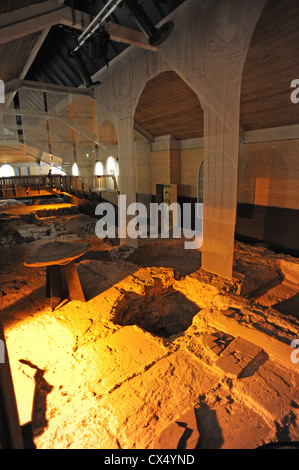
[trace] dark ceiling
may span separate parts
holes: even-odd
[[[76,44],[76,39],[82,32],[72,28],[60,25],[55,25],[50,30],[45,40],[27,74],[25,79],[35,81],[50,83],[61,85],[78,87],[84,82],[78,64],[70,54],[70,50],[72,50]],[[114,41],[110,39],[108,43],[107,51],[103,57],[92,56],[89,47],[87,43],[80,49],[82,65],[86,70],[88,76],[91,77],[101,68],[109,66],[109,62],[126,49],[128,44]],[[157,25],[161,21],[181,4],[185,0],[139,0],[138,2],[153,25]],[[63,4],[85,13],[89,14],[91,18],[96,16],[107,4],[107,0],[66,0]],[[122,2],[106,20],[135,30],[141,31],[126,4]],[[88,24],[83,24],[83,29],[87,28]]]

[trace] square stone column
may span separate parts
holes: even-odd
[[[204,137],[203,184],[203,227],[202,268],[226,278],[232,278],[235,223],[236,219],[239,136],[240,92],[243,66],[256,22],[266,1],[255,2],[250,0],[239,1],[235,0],[213,0],[203,2],[202,19],[202,26],[204,41],[203,55]]]
[[[134,147],[133,125],[134,105],[134,100],[126,100],[119,105],[115,106],[114,110],[117,116],[117,121],[118,147],[119,151],[118,155],[119,159],[119,169],[120,173],[119,178],[119,183],[120,195],[126,195],[126,215],[123,210],[119,210],[119,226],[122,227],[120,234],[120,243],[123,245],[127,245],[136,248],[138,247],[138,238],[133,239],[122,233],[129,222],[134,216],[127,216],[127,209],[129,205],[136,202],[136,185],[135,170]]]

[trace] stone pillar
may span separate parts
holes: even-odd
[[[133,125],[133,120],[135,100],[127,100],[114,107],[114,110],[117,116],[117,121],[118,147],[119,151],[118,155],[119,159],[119,185],[120,195],[126,195],[126,209],[131,204],[136,202],[136,188],[135,171],[134,148]],[[122,233],[120,243],[136,248],[138,247],[138,239],[133,239],[129,237],[124,237]],[[120,226],[122,227],[127,226],[128,221],[134,217],[123,214],[120,210]]]
[[[232,278],[235,221],[236,217],[239,138],[239,123],[240,91],[243,66],[255,25],[267,0],[256,1],[250,0],[241,1],[237,0],[213,0],[204,2],[202,20],[204,43],[203,74],[204,116],[204,150],[203,173],[203,227],[202,268],[227,278]]]

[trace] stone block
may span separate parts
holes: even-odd
[[[216,365],[222,369],[225,372],[230,375],[237,377],[239,377],[243,371],[243,369],[240,365],[238,360],[232,355],[228,355],[226,356],[222,356],[217,360]]]
[[[299,263],[292,262],[287,260],[281,259],[280,261],[279,259],[279,264],[280,270],[285,279],[293,283],[298,285],[299,283]]]
[[[207,333],[203,333],[202,336],[202,340],[205,346],[212,350],[215,354],[220,355],[221,353],[228,345],[233,339],[234,337],[225,333],[221,331],[217,331],[211,334]]]
[[[77,354],[77,358],[81,365],[83,374],[91,386],[95,394],[101,394],[111,389],[120,384],[127,379],[141,372],[150,364],[154,361],[164,356],[166,352],[165,348],[156,342],[154,338],[147,334],[137,327],[133,326],[125,326],[108,338],[101,339],[95,342],[88,343],[78,348]]]
[[[220,358],[216,361],[216,365],[229,375],[238,378],[243,373],[246,368],[263,350],[258,346],[240,337],[236,337],[221,353]]]
[[[240,337],[237,337],[230,343],[229,348],[234,350],[241,357],[247,356],[252,358],[252,359],[257,356],[261,351],[262,353],[262,348]]]

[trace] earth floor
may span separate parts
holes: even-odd
[[[233,280],[225,280],[202,270],[200,266],[200,252],[187,256],[175,240],[144,241],[137,250],[95,238],[95,220],[67,205],[57,214],[51,205],[33,209],[36,215],[28,218],[28,208],[2,209],[1,248],[1,321],[4,328],[21,424],[31,423],[34,446],[39,449],[156,449],[160,448],[253,449],[266,443],[299,441],[299,402],[298,398],[299,370],[296,351],[290,344],[299,337],[299,259],[274,253],[266,247],[235,243]],[[65,300],[52,312],[46,294],[45,268],[30,268],[23,265],[32,250],[52,240],[74,243],[88,241],[91,249],[75,262],[87,302]]]

